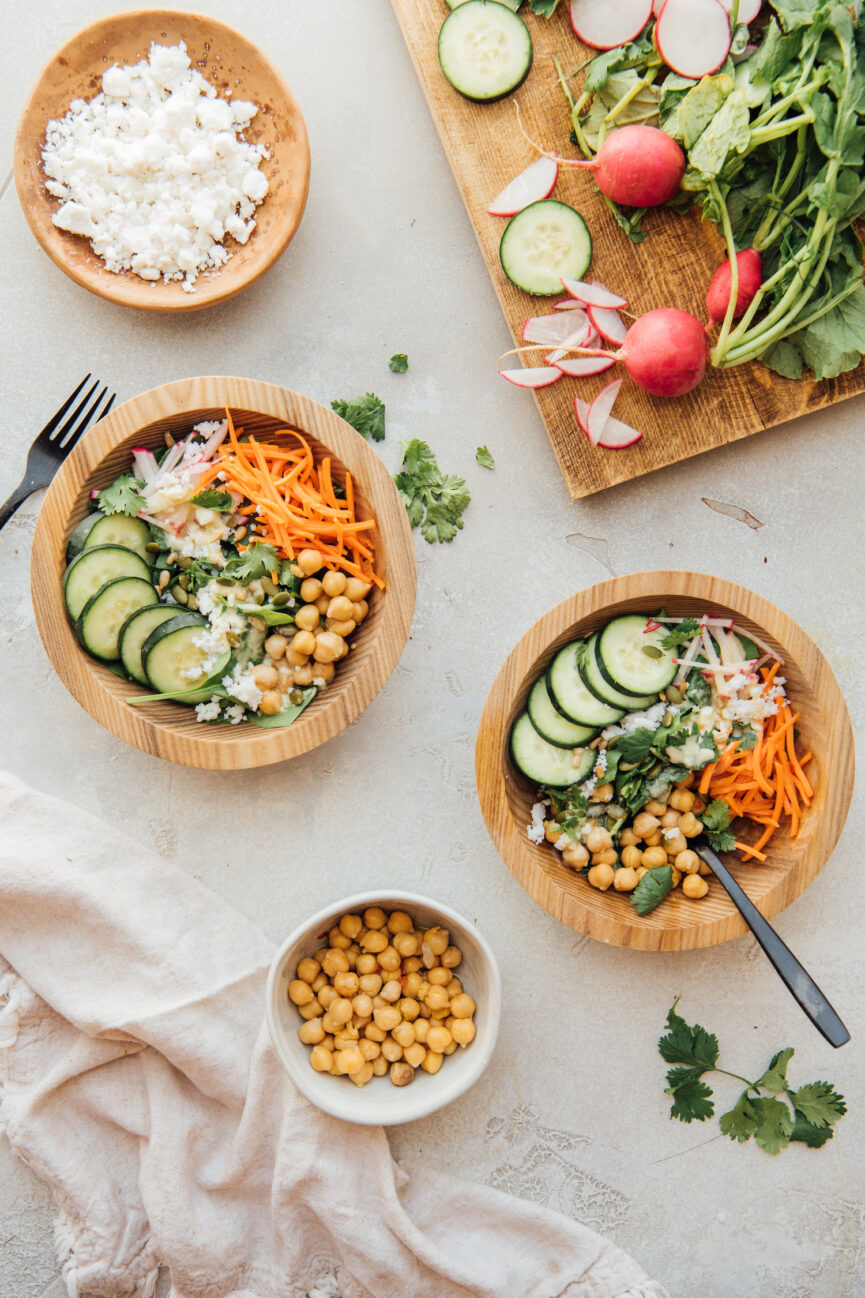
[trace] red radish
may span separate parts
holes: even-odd
[[[627,329],[616,311],[589,306],[588,315],[593,326],[606,341],[619,344],[625,341]]]
[[[522,336],[524,341],[552,347],[563,346],[569,337],[588,323],[588,318],[582,313],[578,318],[570,313],[553,312],[546,315],[528,319],[523,328]]]
[[[705,328],[692,314],[673,308],[660,308],[644,314],[629,328],[625,342],[617,357],[623,361],[630,376],[639,387],[655,396],[674,397],[685,394],[697,386],[704,376],[707,362],[707,344]],[[665,7],[674,0],[665,0]]]
[[[734,318],[741,316],[749,307],[762,283],[762,259],[759,250],[750,248],[739,252],[736,257],[738,272],[738,290],[733,314]],[[727,260],[719,266],[713,276],[707,293],[706,304],[709,317],[709,330],[725,318],[731,294],[731,262]]]
[[[578,425],[583,432],[587,433],[587,428],[586,424],[589,408],[589,403],[584,402],[580,397],[575,397],[574,402],[575,411]]]
[[[514,385],[524,388],[536,389],[549,386],[563,377],[562,371],[554,366],[523,369],[505,370],[499,370],[500,375]]]
[[[570,0],[570,18],[572,26],[578,38],[588,45],[600,49],[610,49],[633,40],[642,30],[652,15],[652,0]]]
[[[586,377],[603,372],[614,364],[617,358],[613,355],[606,357],[598,357],[594,356],[569,358],[556,361],[555,364],[567,375],[575,377]]]
[[[554,304],[555,309],[560,311],[565,310],[585,310],[584,304],[570,297],[559,301]]]
[[[616,310],[628,306],[628,300],[615,295],[598,282],[586,283],[579,281],[562,279],[562,284],[569,294],[583,304],[602,308]]]
[[[596,447],[602,438],[606,424],[623,383],[623,379],[617,379],[606,385],[594,399],[591,404],[586,419],[586,429],[589,439]]]
[[[642,433],[628,425],[610,416],[607,420],[602,437],[598,444],[601,449],[624,449],[642,439]],[[577,397],[575,401],[575,411],[578,424],[583,432],[587,432],[587,422],[590,405]]]
[[[633,207],[654,207],[670,201],[677,194],[686,166],[685,155],[676,141],[659,128],[640,124],[632,124],[615,129],[607,137],[593,160],[577,161],[573,165],[593,169],[598,190],[614,202]],[[702,0],[717,7],[723,16],[717,0]]]
[[[666,0],[654,28],[654,39],[659,52],[669,67],[682,76],[697,79],[716,72],[724,62],[729,52],[732,39],[728,12],[719,0]]]
[[[749,24],[754,21],[759,14],[762,7],[762,0],[739,0],[737,19],[737,24]],[[729,14],[732,9],[732,0],[720,0],[720,2]]]
[[[501,191],[486,210],[490,215],[506,217],[513,216],[530,204],[547,198],[555,186],[558,176],[558,164],[555,159],[542,156],[528,166]]]

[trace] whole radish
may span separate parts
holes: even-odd
[[[692,314],[673,308],[663,308],[650,311],[638,318],[630,328],[618,356],[624,363],[630,376],[639,387],[653,395],[663,397],[676,397],[691,391],[703,378],[707,363],[707,341],[704,326]]]
[[[741,316],[749,307],[763,281],[761,253],[750,247],[738,253],[736,257],[738,272],[738,288],[733,314],[734,318]],[[719,266],[713,276],[707,293],[706,304],[709,317],[709,330],[724,319],[729,305],[732,284],[731,263],[728,259]]]
[[[616,129],[608,135],[594,159],[573,164],[593,170],[595,182],[602,193],[614,202],[633,207],[653,207],[668,202],[678,193],[686,165],[685,155],[676,141],[659,128],[632,123]]]

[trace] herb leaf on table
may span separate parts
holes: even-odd
[[[367,393],[351,400],[337,399],[331,401],[331,408],[367,440],[380,441],[385,438],[385,406],[375,394]]]
[[[417,438],[402,443],[402,465],[394,480],[407,512],[412,529],[420,526],[422,535],[429,542],[450,542],[463,525],[462,515],[470,502],[470,494],[463,478],[441,472],[434,454],[427,443]]]
[[[485,446],[478,446],[475,454],[476,462],[482,467],[492,470],[495,468],[495,461],[489,449]]]
[[[402,373],[406,372],[409,366],[407,354],[402,353],[393,354],[388,363],[391,371],[397,373]]]

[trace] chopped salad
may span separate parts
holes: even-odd
[[[131,471],[91,494],[92,512],[76,527],[69,541],[64,601],[82,647],[123,676],[152,690],[126,700],[135,707],[166,699],[193,706],[198,722],[238,724],[246,720],[268,727],[290,724],[333,679],[338,663],[349,653],[349,639],[368,614],[370,592],[385,585],[375,570],[375,519],[359,517],[351,474],[335,471],[330,456],[317,456],[301,432],[288,427],[264,440],[235,428],[228,409],[224,420],[201,422],[179,441],[167,434],[160,454],[142,447],[133,449]]]
[[[806,772],[812,754],[797,750],[797,720],[786,693],[782,659],[753,632],[743,633],[730,617],[669,617],[663,611],[651,616],[632,614],[614,618],[587,639],[574,641],[560,649],[530,689],[526,708],[513,727],[510,746],[513,763],[539,789],[527,833],[533,843],[550,842],[592,887],[628,893],[637,912],[646,915],[680,884],[685,895],[695,900],[707,894],[709,868],[688,843],[702,834],[716,851],[740,851],[743,860],[765,861],[764,847],[783,824],[794,838],[814,793]],[[754,842],[740,841],[731,826],[738,817],[759,829]]]

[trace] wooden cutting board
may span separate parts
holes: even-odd
[[[513,99],[519,102],[526,130],[545,147],[571,157],[569,110],[552,61],[556,53],[567,74],[593,53],[576,39],[567,17],[567,0],[550,20],[526,13],[534,45],[534,63],[525,84],[507,100],[485,105],[473,104],[454,91],[442,74],[437,59],[437,33],[447,12],[441,0],[391,0],[516,345],[526,317],[551,311],[555,299],[528,295],[510,284],[501,269],[497,252],[506,221],[487,215],[485,208],[502,187],[537,156],[519,132]],[[725,371],[711,370],[695,392],[674,400],[653,399],[626,379],[614,415],[644,432],[643,439],[628,450],[606,451],[592,447],[574,419],[574,395],[590,400],[610,376],[579,380],[568,378],[533,394],[572,498],[583,497],[865,391],[865,365],[831,381],[784,380],[756,362]],[[725,255],[721,235],[697,214],[650,213],[643,224],[650,236],[637,247],[619,230],[585,172],[562,168],[553,196],[579,209],[593,235],[594,253],[589,275],[628,299],[634,315],[662,306],[677,306],[705,318],[705,293],[712,274]],[[490,383],[498,382],[495,343],[490,340]],[[529,402],[529,392],[513,390],[514,403]],[[540,364],[541,352],[528,356],[528,363]]]

